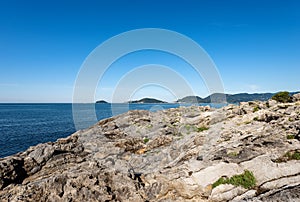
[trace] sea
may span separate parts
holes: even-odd
[[[2,158],[25,150],[32,146],[42,143],[55,141],[59,138],[67,137],[78,130],[84,128],[78,128],[78,124],[74,124],[72,103],[65,103],[61,104],[53,103],[32,104],[28,103],[23,104],[15,103],[4,104],[0,104],[0,158]],[[85,111],[86,106],[92,107],[96,115],[98,121],[119,114],[123,113],[129,110],[147,110],[154,111],[172,108],[176,108],[180,106],[189,106],[190,104],[155,104],[127,104],[123,103],[117,104],[99,103],[101,104],[82,104],[81,111],[83,126],[85,127],[92,126],[95,122],[85,120],[85,114],[91,114]],[[209,105],[212,107],[219,108],[225,105],[223,104],[212,104],[197,104],[200,105]]]

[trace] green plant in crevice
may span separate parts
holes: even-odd
[[[245,121],[244,124],[246,125],[251,123],[251,121]]]
[[[188,131],[192,130],[191,129],[191,125],[187,124],[186,126],[185,124],[185,129]]]
[[[144,138],[143,140],[146,145],[147,141],[148,143],[150,139],[148,138]]]
[[[243,173],[239,175],[235,175],[229,178],[225,177],[223,177],[219,178],[216,182],[213,183],[212,188],[214,188],[222,184],[231,184],[235,186],[241,186],[246,189],[250,189],[256,186],[256,181],[255,177],[251,171],[247,170],[245,170],[244,173]]]
[[[292,151],[288,152],[283,156],[285,157],[289,158],[286,160],[300,160],[300,152],[299,151],[295,151],[291,152]]]
[[[295,152],[292,156],[293,159],[296,160],[300,160],[300,152]]]
[[[274,160],[275,163],[281,163],[286,162],[292,160],[300,160],[300,150],[293,150],[286,152],[284,155]]]
[[[295,135],[289,134],[288,136],[287,134],[287,139],[295,139]]]
[[[229,152],[227,155],[230,157],[237,157],[239,154],[239,152]]]
[[[209,129],[210,128],[203,126],[199,127],[195,127],[197,126],[187,124],[186,126],[185,124],[185,128],[188,132],[192,132],[190,131],[195,132],[201,132]]]
[[[152,124],[148,124],[146,127],[149,129],[153,128],[153,125]]]
[[[201,127],[197,127],[196,130],[198,132],[202,132],[209,129],[208,127],[203,126]]]
[[[260,107],[256,105],[253,109],[253,112],[256,112],[260,110],[261,108]]]

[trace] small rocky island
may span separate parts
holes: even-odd
[[[229,105],[220,109],[194,106],[177,108],[154,112],[144,111],[132,111],[101,121],[88,129],[79,131],[66,138],[32,147],[25,151],[12,156],[0,159],[0,201],[155,201],[300,201],[300,94],[296,94],[292,98],[269,100],[265,102],[257,101],[243,102],[238,105]]]
[[[97,103],[95,104],[107,104],[109,103],[104,100],[99,100],[95,102]]]
[[[167,103],[167,102],[152,98],[145,98],[138,100],[130,101],[127,103],[145,104],[152,104],[163,103]]]

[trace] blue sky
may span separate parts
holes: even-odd
[[[300,59],[300,1],[294,0],[280,1],[236,0],[220,1],[210,0],[165,1],[151,0],[117,1],[113,0],[105,1],[20,1],[0,1],[0,102],[71,102],[74,84],[77,75],[83,62],[93,49],[109,38],[126,31],[143,28],[160,28],[172,30],[188,36],[202,46],[214,61],[223,81],[225,92],[229,93],[250,92],[275,92],[283,90],[294,91],[299,91]],[[168,54],[157,51],[142,51],[125,56],[112,65],[100,82],[95,95],[95,99],[102,99],[111,100],[113,90],[124,74],[139,65],[155,63],[166,64],[183,76],[192,86],[196,94],[204,97],[208,95],[207,88],[202,81],[185,62]],[[137,90],[131,99],[136,99],[146,96],[160,98],[169,101],[175,98],[165,89],[154,86],[148,86]]]

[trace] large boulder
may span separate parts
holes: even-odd
[[[295,101],[293,102],[300,101],[300,93],[296,94],[293,95],[293,101]]]

